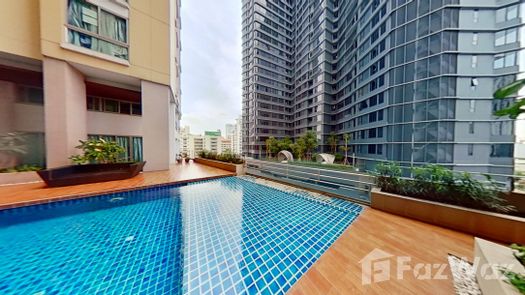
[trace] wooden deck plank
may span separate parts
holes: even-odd
[[[303,277],[290,289],[290,294],[316,294],[320,292],[324,294],[454,294],[454,290],[450,271],[448,267],[447,255],[449,253],[472,260],[473,252],[473,237],[469,235],[390,214],[366,207],[362,214],[321,257]],[[395,279],[396,273],[395,260],[391,260],[391,274],[394,278],[388,281],[363,285],[361,279],[361,266],[359,261],[376,248],[396,256],[411,256],[410,266],[414,267],[418,263],[447,264],[444,274],[449,278],[445,280],[419,280],[414,277],[411,272],[406,272],[403,280]]]
[[[166,171],[145,172],[133,178],[125,180],[79,185],[65,187],[49,188],[42,182],[26,184],[0,186],[0,209],[10,208],[54,201],[83,197],[90,195],[122,190],[126,190],[156,185],[171,183],[178,183],[197,180],[228,176],[233,176],[233,173],[216,168],[190,162],[191,163],[170,166],[170,170]]]

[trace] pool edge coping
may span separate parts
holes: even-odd
[[[63,201],[79,199],[93,197],[101,195],[126,192],[138,190],[176,185],[187,184],[195,182],[204,181],[223,178],[236,176],[235,172],[234,173],[219,175],[198,178],[165,182],[161,183],[144,185],[122,188],[112,189],[103,191],[89,192],[77,194],[73,194],[57,196],[44,199],[26,201],[4,204],[0,204],[0,211],[4,210],[17,208],[30,206],[47,204],[52,203]]]

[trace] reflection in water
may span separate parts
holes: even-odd
[[[197,190],[192,186],[187,186],[180,189],[180,193],[184,233],[184,260],[183,288],[187,291],[194,289],[202,284],[213,290],[213,286],[223,284],[227,287],[235,288],[235,284],[239,284],[239,290],[244,289],[240,276],[240,266],[242,262],[242,240],[241,236],[242,220],[243,188],[240,183],[210,182],[201,185],[202,189]],[[203,190],[209,193],[202,194]]]
[[[184,233],[183,260],[183,293],[202,294],[210,292],[214,294],[249,293],[284,294],[308,269],[358,215],[361,210],[360,206],[348,202],[343,206],[335,206],[309,198],[280,191],[238,178],[232,177],[180,188],[180,193]]]

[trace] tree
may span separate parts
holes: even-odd
[[[291,151],[291,150],[290,146],[294,143],[293,142],[289,137],[286,137],[284,138],[278,142],[278,147],[279,151],[285,150],[287,151]]]
[[[295,143],[291,144],[290,147],[292,151],[292,152],[300,161],[304,156],[304,154],[306,149],[306,145],[303,137],[299,138],[298,138]]]
[[[331,153],[335,155],[337,148],[338,141],[337,139],[337,135],[335,133],[331,132],[328,138],[328,143],[331,149]]]
[[[351,138],[350,134],[346,133],[348,134],[344,134],[343,137],[344,145],[342,146],[340,146],[341,151],[345,152],[344,153],[344,156],[343,165],[347,165],[349,164],[348,159],[348,152],[350,148],[349,148],[348,144]]]
[[[266,152],[267,158],[271,159],[273,156],[273,154],[277,153],[278,147],[278,140],[274,137],[270,137],[265,141],[266,145]]]
[[[318,142],[316,134],[312,131],[308,131],[302,138],[303,138],[306,154],[307,160],[311,160],[312,154],[312,153],[318,146]]]
[[[518,94],[518,93],[525,85],[525,79],[521,79],[512,83],[497,90],[494,94],[494,99],[505,99]],[[510,107],[496,111],[494,114],[497,116],[508,116],[512,119],[516,119],[519,115],[525,112],[525,109],[522,108],[525,107],[525,99],[521,99],[514,102]]]
[[[86,141],[80,140],[80,145],[76,146],[77,149],[81,149],[83,153],[82,155],[77,155],[69,157],[73,162],[77,164],[92,163],[100,163],[104,164],[113,163],[117,163],[120,159],[119,160],[120,155],[124,153],[126,150],[115,141],[107,141],[101,138],[99,139],[90,139]]]

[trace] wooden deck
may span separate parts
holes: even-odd
[[[300,294],[454,294],[452,279],[447,259],[448,253],[467,258],[472,262],[474,241],[472,236],[372,209],[367,207],[356,220],[292,288],[289,293],[293,295]],[[407,256],[412,259],[408,264],[412,266],[411,270],[404,273],[403,280],[396,280],[396,257],[390,259],[391,266],[390,270],[391,280],[366,285],[362,284],[360,261],[374,249],[379,249],[395,256]],[[446,264],[447,268],[444,272],[448,279],[442,280],[417,280],[413,274],[414,266],[418,263]],[[432,267],[432,274],[437,274],[438,269]],[[424,275],[424,269],[419,272]]]
[[[143,187],[173,183],[181,183],[190,181],[201,180],[235,175],[233,173],[216,168],[189,162],[191,163],[172,166],[169,171],[147,172],[141,174],[131,179],[124,180],[54,188],[47,188],[43,182],[15,185],[0,186],[0,209],[10,208],[55,201],[69,199],[84,197],[102,193],[135,189]]]

